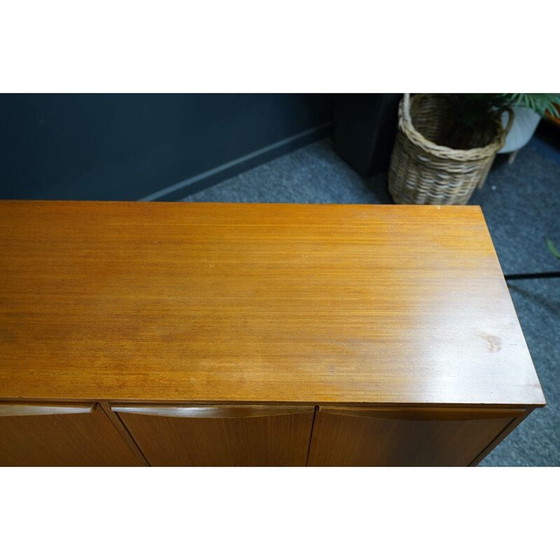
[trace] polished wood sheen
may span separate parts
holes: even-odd
[[[163,416],[177,418],[243,418],[282,415],[305,412],[312,412],[315,407],[289,406],[264,406],[254,405],[210,406],[206,405],[202,406],[175,406],[171,405],[163,406],[150,406],[119,405],[111,407],[113,411],[118,413],[137,414],[152,416]]]
[[[115,410],[123,421],[151,465],[156,466],[304,466],[306,462],[314,413],[314,407],[305,407],[282,409],[257,410],[253,413],[246,407],[242,407],[236,412],[232,412],[232,407],[225,407],[222,414],[217,407],[208,407],[206,415],[201,415],[200,407],[193,407],[190,413],[188,407],[174,407],[162,408],[146,407],[146,414],[142,414],[142,407],[127,407],[115,406]]]
[[[544,405],[544,398],[479,207],[331,205],[1,201],[0,212],[0,398],[8,400],[98,400],[156,403],[190,402],[229,403]],[[173,432],[178,419],[142,417],[142,436],[152,422],[160,421]],[[262,419],[264,423],[284,422],[284,417]]]
[[[349,408],[321,407],[316,416],[308,465],[313,466],[467,466],[474,462],[478,455],[514,420],[526,412],[522,409],[433,408],[429,409],[405,407],[379,408]]]
[[[133,466],[143,464],[135,455],[113,426],[105,414],[98,405],[90,404],[68,406],[61,403],[54,405],[27,405],[25,411],[20,404],[6,403],[0,405],[0,466]]]
[[[58,406],[51,404],[44,404],[30,403],[26,404],[6,403],[0,403],[0,417],[30,416],[39,415],[51,415],[78,414],[91,413],[95,407],[95,404],[72,405],[66,404],[62,404]]]

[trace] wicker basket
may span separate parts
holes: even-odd
[[[512,123],[511,112],[507,128],[503,128],[500,119],[490,122],[486,128],[474,131],[469,138],[462,138],[462,144],[469,146],[469,149],[454,149],[441,144],[447,141],[448,128],[452,121],[450,97],[443,95],[417,94],[411,98],[409,94],[405,94],[399,105],[399,115],[398,130],[392,155],[388,177],[389,191],[395,202],[403,204],[466,204],[476,187],[482,186],[498,150],[502,147],[507,133]]]

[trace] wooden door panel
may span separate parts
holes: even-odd
[[[195,406],[189,407],[114,406],[113,410],[117,413],[128,429],[150,464],[156,466],[305,466],[314,412],[314,407],[233,406]]]
[[[516,418],[526,412],[521,409],[455,409],[433,408],[429,409],[406,407],[384,408],[365,408],[321,407],[316,416],[308,465],[313,466],[467,466]]]
[[[90,403],[86,404],[31,404],[5,403],[0,405],[0,466],[133,466],[142,464],[98,405]]]

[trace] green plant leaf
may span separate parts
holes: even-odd
[[[558,116],[558,110],[556,106],[560,105],[560,94],[537,94],[513,93],[511,94],[503,94],[504,103],[512,106],[525,107],[530,109],[543,116],[548,112],[554,116]]]
[[[547,237],[545,237],[546,244],[550,252],[558,259],[560,259],[560,251],[555,245],[552,240]]]

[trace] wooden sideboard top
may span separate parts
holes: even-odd
[[[234,402],[521,404],[542,406],[544,398],[482,214],[478,207],[42,201],[0,201],[0,399]]]

